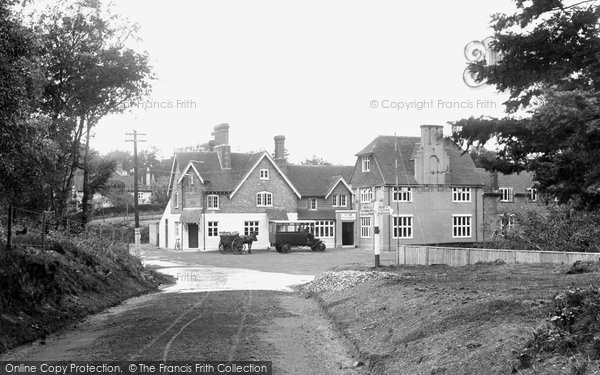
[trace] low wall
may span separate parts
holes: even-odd
[[[396,253],[396,265],[421,265],[444,264],[452,266],[462,266],[479,263],[489,262],[493,262],[497,260],[502,260],[509,264],[524,263],[540,263],[571,264],[577,261],[600,261],[600,253],[583,253],[540,251],[518,250],[492,249],[466,248],[434,247],[432,246],[400,246]]]

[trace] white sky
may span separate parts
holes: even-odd
[[[354,164],[354,155],[378,135],[418,136],[420,124],[442,124],[470,116],[501,115],[505,98],[488,87],[473,89],[463,83],[462,74],[467,62],[463,53],[465,45],[472,40],[481,40],[492,34],[489,24],[491,13],[514,11],[511,0],[482,1],[478,0],[387,1],[321,0],[286,1],[278,0],[239,1],[155,0],[113,0],[118,13],[141,25],[141,48],[149,52],[154,70],[158,77],[149,100],[174,107],[166,108],[136,109],[124,114],[107,116],[98,124],[92,146],[102,152],[131,148],[131,143],[125,143],[125,132],[135,129],[148,135],[141,149],[154,146],[161,150],[162,156],[169,156],[175,148],[206,142],[215,124],[230,123],[230,143],[235,151],[273,150],[273,136],[285,135],[291,161],[297,162],[316,155],[335,163]],[[393,102],[427,101],[429,106],[420,110],[381,108],[385,100]],[[445,105],[439,102],[462,102],[474,108],[460,108],[453,104]],[[491,101],[487,108],[478,107],[478,100]],[[191,108],[178,107],[178,101],[189,101]],[[371,108],[371,100],[378,100],[379,108]]]

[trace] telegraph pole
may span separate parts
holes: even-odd
[[[138,139],[138,136],[145,136],[145,133],[138,133],[137,130],[133,130],[133,133],[126,133],[127,136],[132,136],[132,139],[127,139],[126,142],[133,142],[134,148],[134,207],[135,229],[135,248],[138,252],[140,248],[140,233],[139,222],[138,199],[138,193],[139,189],[138,184],[138,169],[137,146],[137,142],[145,142],[145,140]]]

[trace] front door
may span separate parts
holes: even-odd
[[[188,224],[188,244],[189,248],[198,248],[199,243],[198,242],[199,227],[198,224],[193,223],[189,223],[191,224]]]
[[[354,222],[342,222],[342,246],[350,246],[354,245]]]

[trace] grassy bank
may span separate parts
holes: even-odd
[[[329,274],[303,289],[317,299],[341,331],[351,340],[370,367],[370,372],[376,374],[591,374],[598,370],[600,351],[600,293],[589,285],[598,283],[598,271],[579,273],[567,273],[569,267],[552,265],[521,265],[484,264],[467,267],[427,266],[390,267],[380,270],[391,273],[381,277],[364,277],[358,282],[346,282],[334,279],[344,278],[344,272]]]
[[[17,246],[9,252],[0,244],[0,353],[18,345],[44,337],[49,333],[81,318],[115,305],[128,298],[155,290],[162,283],[169,282],[165,277],[143,268],[139,260],[129,254],[127,245],[100,238],[72,239],[57,239],[46,241],[45,250],[35,246]],[[36,238],[18,238],[24,243],[36,245]]]

